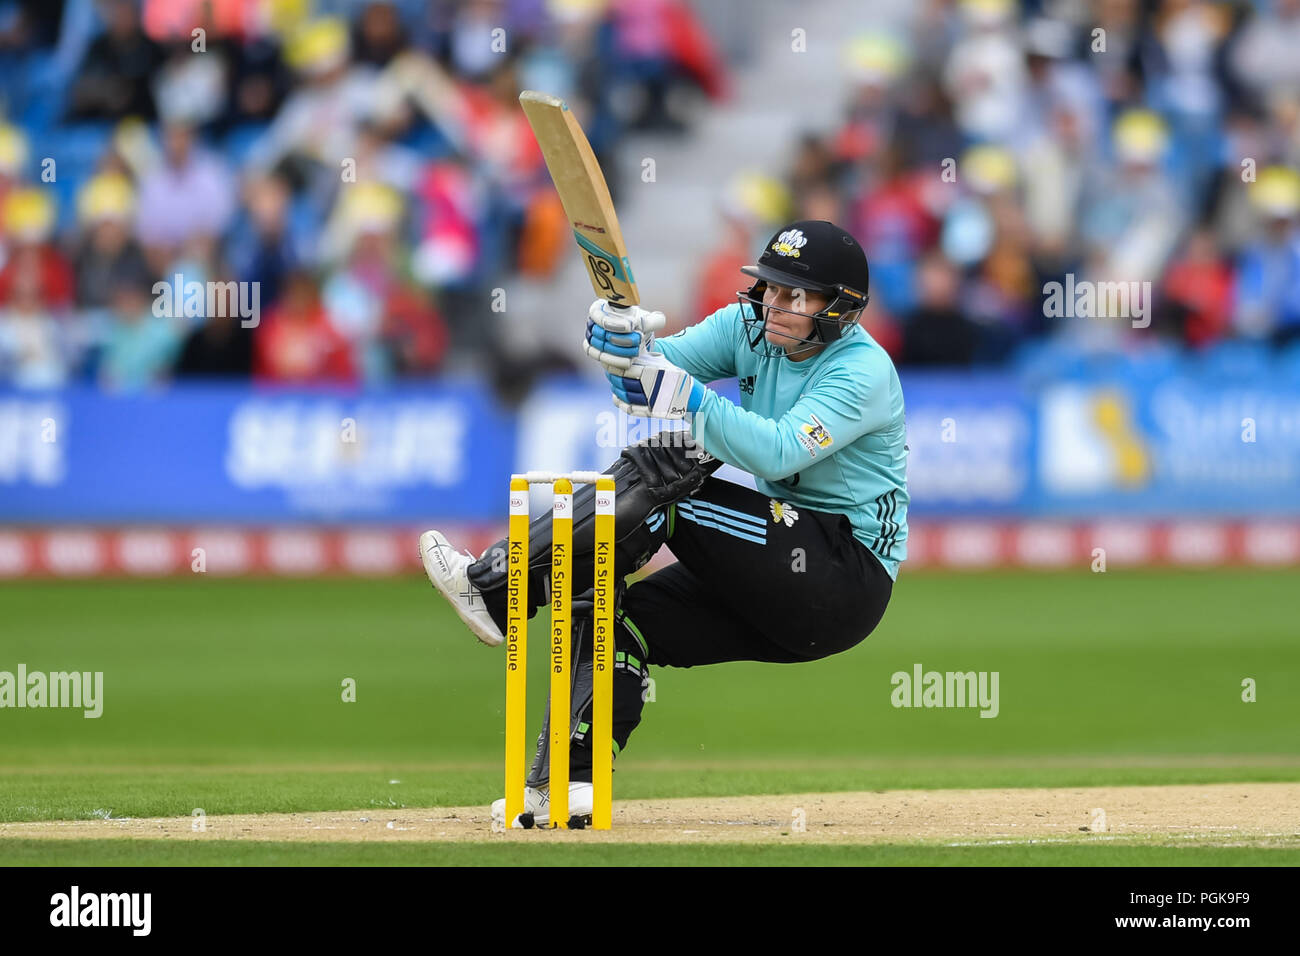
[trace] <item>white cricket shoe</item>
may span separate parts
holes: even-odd
[[[497,646],[503,643],[503,636],[487,610],[481,592],[467,578],[467,568],[477,560],[467,552],[457,552],[438,530],[430,530],[422,534],[419,541],[419,552],[426,575],[432,584],[452,606],[462,620],[482,643],[489,646]]]
[[[549,826],[550,805],[548,788],[526,787],[524,797],[524,811],[512,824],[512,828],[527,828],[526,819],[530,813],[532,817],[531,826],[544,827]],[[593,785],[589,782],[571,781],[569,785],[569,818],[578,817],[583,818],[589,824],[593,808]],[[492,826],[504,828],[505,824],[505,797],[494,800],[491,809]]]

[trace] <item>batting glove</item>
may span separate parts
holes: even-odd
[[[585,352],[612,373],[626,370],[637,356],[652,349],[654,331],[664,327],[667,317],[661,312],[649,312],[637,306],[617,307],[602,299],[596,299],[589,310],[586,334],[583,345]]]
[[[607,372],[616,405],[631,416],[664,419],[681,419],[698,410],[705,394],[705,386],[659,353],[646,353],[631,361],[627,369],[620,372]]]

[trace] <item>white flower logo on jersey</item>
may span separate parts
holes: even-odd
[[[783,502],[772,499],[770,501],[770,509],[774,523],[779,524],[783,522],[788,527],[792,527],[799,517],[798,513],[794,508]]]
[[[800,229],[791,229],[781,233],[770,248],[779,255],[796,258],[800,257],[800,249],[806,244],[807,240]]]

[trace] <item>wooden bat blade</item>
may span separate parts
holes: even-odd
[[[597,295],[616,305],[639,305],[639,295],[630,267],[627,251],[605,179],[584,132],[564,101],[551,95],[534,91],[524,91],[518,98],[538,142]]]

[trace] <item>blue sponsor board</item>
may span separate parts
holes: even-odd
[[[243,385],[175,386],[155,394],[113,397],[88,388],[46,393],[0,392],[0,521],[10,524],[93,523],[399,523],[500,521],[510,471],[602,469],[626,446],[653,433],[652,423],[619,414],[602,385],[583,379],[544,383],[519,409],[505,409],[477,381],[451,382],[373,391],[260,389]],[[905,373],[912,517],[1096,517],[1235,516],[1300,513],[1300,387],[1284,380],[1207,381],[1178,369],[1163,376],[1067,376],[1029,388],[1013,377]]]
[[[1063,381],[1043,387],[1038,397],[1037,501],[1031,503],[1036,511],[1062,516],[1137,515],[1153,518],[1198,515],[1221,517],[1300,513],[1300,387],[1283,381],[1211,382],[1180,374],[1152,381]]]
[[[979,377],[967,375],[905,374],[901,378],[905,399],[907,424],[909,512],[910,517],[1022,513],[1034,498],[1033,450],[1035,446],[1034,407],[1030,397],[1006,377]]]
[[[477,521],[496,515],[513,457],[513,418],[476,384],[438,386],[380,393],[256,390],[241,386],[175,387],[151,396],[108,398],[90,389],[46,394],[0,394],[0,519],[11,522],[188,522],[397,521],[450,514]]]

